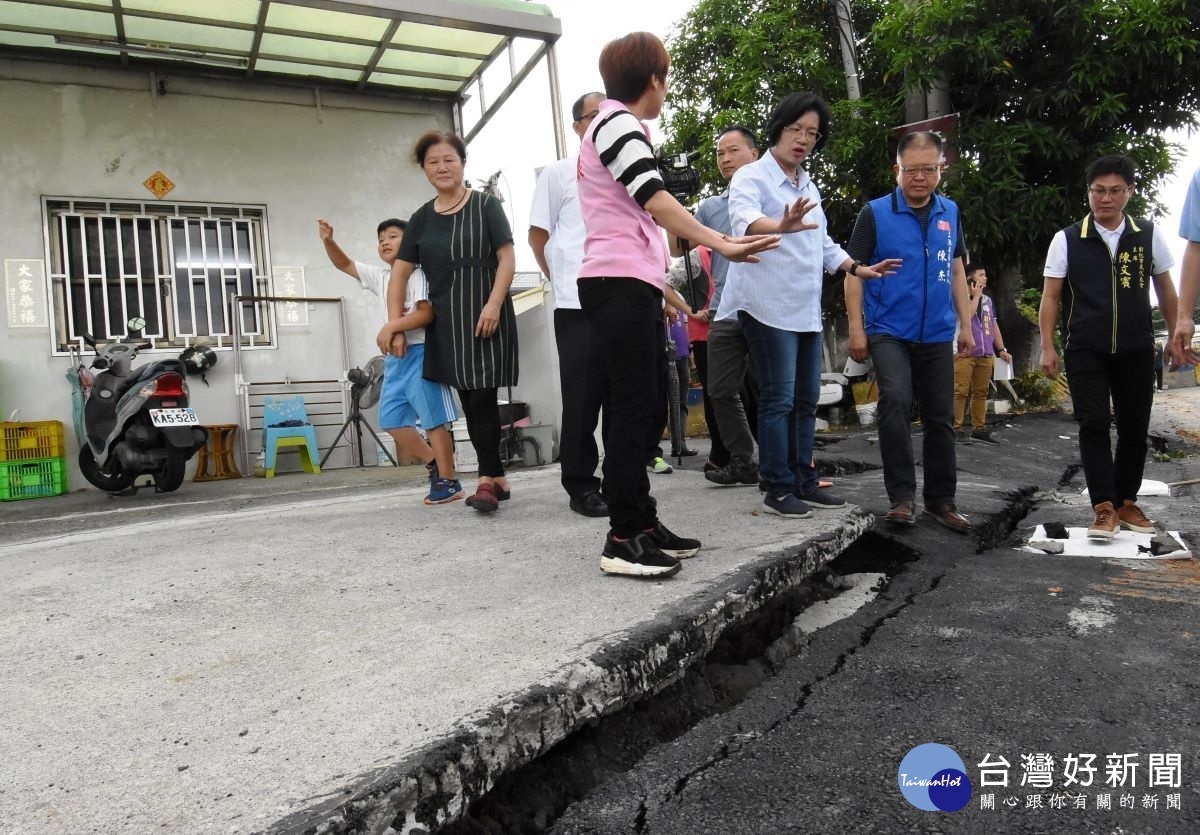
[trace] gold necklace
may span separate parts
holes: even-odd
[[[454,212],[463,205],[470,193],[470,189],[464,189],[464,192],[461,198],[452,206],[444,210],[436,208],[436,200],[434,207],[435,212],[441,215],[446,215]]]

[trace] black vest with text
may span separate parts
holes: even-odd
[[[1065,230],[1068,264],[1062,297],[1064,350],[1079,349],[1115,353],[1154,348],[1150,295],[1153,259],[1153,227],[1150,222],[1127,215],[1115,256],[1111,253],[1096,227],[1091,214]]]

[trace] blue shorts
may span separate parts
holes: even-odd
[[[385,371],[379,406],[380,428],[385,430],[420,426],[426,430],[451,423],[458,417],[453,394],[448,386],[422,377],[424,345],[409,346],[404,358],[388,355],[385,359]]]

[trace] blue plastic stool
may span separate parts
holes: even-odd
[[[309,421],[303,397],[298,395],[285,398],[266,398],[264,402],[263,429],[264,471],[267,478],[274,477],[277,451],[279,447],[295,446],[299,448],[301,464],[305,472],[317,474],[321,473],[319,454],[315,429]]]

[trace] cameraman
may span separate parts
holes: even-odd
[[[705,472],[706,479],[720,485],[757,485],[759,478],[758,468],[754,461],[754,439],[757,428],[757,386],[749,360],[749,351],[737,317],[714,321],[724,290],[730,262],[718,253],[711,253],[711,271],[712,292],[707,305],[708,332],[706,340],[693,341],[697,369],[704,391],[711,443],[710,462],[716,467]],[[720,173],[727,183],[741,167],[758,159],[757,137],[748,127],[732,124],[717,134],[717,162]],[[722,234],[730,234],[729,191],[727,187],[724,192],[702,201],[696,212],[697,221]],[[672,238],[672,254],[679,254],[678,238]]]
[[[700,541],[675,536],[658,519],[645,466],[645,451],[656,443],[654,414],[665,389],[661,347],[665,342],[661,310],[668,263],[667,247],[656,221],[674,235],[708,246],[732,261],[757,261],[754,253],[780,245],[775,235],[729,238],[700,225],[666,190],[656,166],[644,120],[656,118],[662,109],[670,59],[660,40],[650,33],[635,32],[605,45],[598,65],[608,96],[583,138],[578,173],[579,198],[587,229],[584,259],[578,283],[581,306],[595,330],[608,381],[613,411],[602,467],[611,527],[601,557],[602,572],[636,576],[668,576],[680,570],[679,557],[690,557],[700,549]]]

